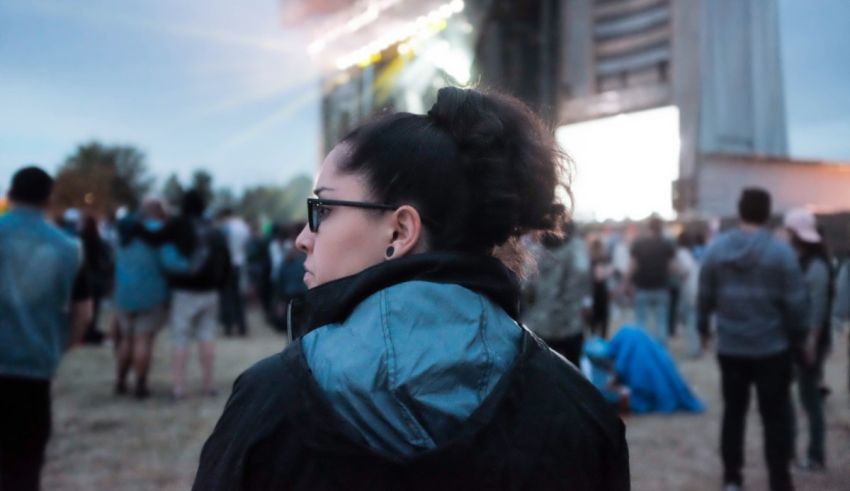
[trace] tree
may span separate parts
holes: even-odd
[[[133,146],[123,145],[105,145],[95,141],[80,146],[61,165],[57,175],[53,198],[55,206],[86,208],[97,214],[104,215],[110,214],[123,205],[134,209],[153,185],[154,179],[149,175],[143,152]]]
[[[179,179],[175,173],[172,173],[166,180],[162,189],[162,193],[165,200],[172,208],[179,209],[184,189]]]
[[[214,197],[213,182],[213,177],[209,172],[203,169],[197,169],[192,175],[190,188],[199,192],[204,199],[205,203],[211,204]]]
[[[235,209],[238,205],[238,201],[231,189],[226,187],[216,189],[214,195],[212,202],[212,206],[217,209]]]
[[[280,223],[290,223],[306,219],[306,209],[305,200],[311,194],[312,180],[305,176],[297,176],[284,186],[258,186],[249,188],[244,191],[237,211],[246,218],[261,220],[269,220]]]
[[[174,210],[179,210],[183,194],[187,190],[191,189],[197,191],[201,194],[208,206],[219,208],[227,206],[234,207],[236,201],[229,189],[222,189],[214,190],[213,185],[213,177],[206,169],[196,169],[192,174],[189,186],[184,186],[175,173],[170,174],[164,183],[162,191],[164,198]]]

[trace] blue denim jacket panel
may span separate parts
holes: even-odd
[[[141,312],[150,310],[166,303],[169,297],[169,293],[167,280],[160,257],[161,253],[160,248],[148,245],[139,239],[133,239],[126,245],[118,248],[116,256],[115,279],[115,298],[116,306],[126,311],[133,312]],[[149,221],[143,225],[150,230],[154,231],[161,227],[161,222]]]
[[[45,220],[40,211],[17,207],[0,218],[0,374],[45,379],[53,376],[69,339],[69,308],[74,279],[81,265],[81,253],[79,244],[65,233]]]
[[[483,296],[457,285],[413,281],[397,285],[374,294],[359,305],[344,323],[325,326],[310,333],[302,340],[305,356],[316,380],[340,415],[357,429],[372,448],[387,454],[409,456],[426,449],[433,448],[448,440],[490,393],[519,353],[523,330],[504,311]]]

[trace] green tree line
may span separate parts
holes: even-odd
[[[203,168],[196,169],[187,182],[182,182],[175,173],[170,174],[159,187],[148,169],[145,153],[130,145],[108,145],[93,141],[79,146],[64,161],[58,169],[53,198],[53,206],[58,209],[75,207],[100,216],[108,216],[123,207],[134,210],[146,195],[154,193],[163,197],[175,210],[179,209],[180,198],[185,190],[196,189],[204,195],[213,210],[229,207],[248,219],[286,223],[303,220],[306,216],[305,199],[311,194],[312,180],[302,174],[281,185],[269,184],[247,187],[238,195],[226,186],[216,187],[213,175]]]

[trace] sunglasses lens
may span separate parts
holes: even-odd
[[[308,224],[311,231],[315,233],[318,230],[320,221],[319,212],[319,208],[318,203],[312,202],[308,202]]]

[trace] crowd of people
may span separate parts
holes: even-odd
[[[524,322],[570,361],[579,366],[583,351],[593,359],[598,343],[589,343],[590,353],[581,348],[587,335],[606,338],[612,309],[631,304],[636,325],[663,347],[680,325],[685,335],[686,356],[700,357],[711,343],[716,345],[724,403],[721,448],[726,489],[739,489],[742,484],[744,422],[749,404],[751,386],[755,386],[765,430],[765,450],[772,489],[791,489],[790,462],[805,470],[820,471],[826,467],[824,399],[832,391],[823,382],[823,364],[833,345],[833,332],[839,332],[850,317],[850,266],[833,257],[813,213],[803,208],[789,209],[778,226],[770,229],[771,197],[765,189],[744,189],[739,202],[739,226],[721,233],[705,227],[684,226],[675,241],[668,237],[661,219],[650,217],[642,234],[629,225],[618,233],[610,229],[594,229],[582,234],[571,226],[566,229],[565,238],[544,237],[536,254],[540,272],[526,283]],[[808,424],[808,444],[804,455],[796,455],[796,422],[791,388],[793,381]],[[622,372],[606,382],[609,387],[630,375]]]
[[[306,290],[303,284],[294,287],[293,277],[303,278],[303,254],[292,247],[292,233],[303,225],[276,226],[263,233],[226,208],[211,216],[203,196],[193,189],[184,193],[178,212],[172,215],[163,201],[152,196],[116,220],[102,220],[72,208],[56,213],[48,204],[54,179],[38,167],[25,167],[14,174],[9,193],[10,209],[0,216],[0,306],[3,312],[0,321],[0,383],[13,404],[3,405],[4,427],[0,433],[0,489],[36,489],[44,450],[50,431],[50,383],[63,352],[77,344],[113,345],[116,369],[114,393],[146,400],[151,394],[148,382],[156,333],[169,327],[173,380],[170,395],[176,401],[187,396],[186,367],[191,343],[197,341],[202,376],[200,393],[213,397],[217,391],[213,382],[215,345],[219,330],[226,336],[249,334],[244,305],[246,298],[259,298],[271,326],[282,329],[281,305]]]
[[[211,213],[201,192],[187,190],[174,214],[160,199],[150,198],[116,220],[101,220],[66,209],[52,225],[48,209],[53,179],[39,167],[26,167],[14,174],[9,192],[10,208],[0,219],[0,392],[0,489],[37,490],[51,423],[50,384],[63,353],[80,342],[114,341],[116,367],[115,394],[150,397],[148,378],[156,333],[168,325],[172,352],[172,398],[177,402],[189,394],[186,371],[190,346],[197,341],[203,396],[214,396],[215,343],[220,329],[227,337],[251,336],[245,298],[255,299],[271,327],[288,333],[291,342],[284,351],[261,361],[238,378],[220,420],[202,451],[194,489],[351,488],[390,489],[629,489],[630,476],[624,427],[617,410],[651,411],[654,401],[642,390],[629,400],[628,386],[648,382],[624,369],[652,358],[655,372],[676,369],[667,351],[671,335],[685,334],[687,355],[696,358],[716,347],[724,405],[720,445],[725,489],[741,489],[744,427],[752,385],[758,396],[771,490],[792,490],[791,463],[815,472],[826,466],[823,364],[833,344],[832,331],[850,320],[850,271],[830,255],[814,215],[805,209],[789,210],[777,230],[767,228],[772,214],[770,193],[761,189],[744,189],[738,204],[739,225],[723,232],[686,225],[673,242],[670,225],[651,217],[644,228],[577,227],[558,198],[564,161],[550,133],[526,106],[509,96],[445,87],[427,115],[385,114],[352,131],[324,159],[305,223],[263,228],[226,208]],[[793,379],[808,422],[808,446],[804,456],[796,456]],[[677,400],[667,408],[702,411],[703,405],[676,377],[664,392]],[[611,378],[597,381],[593,371],[574,368],[609,356]],[[635,327],[619,326],[632,312]],[[532,256],[537,268],[525,268]]]

